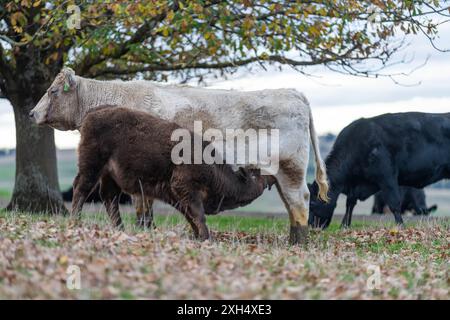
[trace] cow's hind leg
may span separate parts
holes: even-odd
[[[386,203],[391,211],[393,212],[395,220],[398,225],[403,225],[403,221],[401,213],[401,199],[398,185],[393,181],[393,180],[380,186],[383,197],[385,199]]]
[[[100,195],[105,206],[108,214],[114,226],[123,231],[124,227],[120,214],[119,207],[119,203],[121,191],[120,187],[116,183],[109,175],[105,175],[101,178],[100,191]]]
[[[346,228],[350,227],[351,223],[352,216],[354,208],[357,202],[358,201],[354,198],[350,196],[348,196],[346,202],[346,212],[341,223],[341,228]]]
[[[307,243],[308,233],[309,199],[310,195],[306,182],[305,171],[306,173],[306,166],[292,161],[280,161],[280,169],[276,176],[277,180],[277,188],[289,214],[290,222],[290,235],[289,242],[292,244],[303,244]]]

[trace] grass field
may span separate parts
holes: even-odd
[[[105,214],[85,213],[80,224],[67,218],[2,212],[0,216],[0,298],[109,298],[130,299],[137,298],[176,299],[230,298],[245,299],[284,299],[295,298],[318,299],[324,298],[339,299],[449,299],[449,260],[450,246],[449,220],[445,218],[410,224],[399,230],[390,225],[371,222],[357,222],[351,230],[339,230],[335,223],[326,231],[312,231],[307,246],[288,246],[287,241],[287,219],[276,219],[224,216],[207,217],[213,239],[202,243],[194,240],[183,218],[178,215],[156,215],[157,229],[145,230],[134,227],[134,216],[125,214],[126,232],[121,232],[111,228]],[[66,286],[68,267],[79,266],[81,289],[71,290]],[[378,288],[371,287],[374,271],[380,280]]]

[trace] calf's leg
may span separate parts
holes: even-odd
[[[154,221],[154,217],[153,204],[154,200],[155,199],[146,197],[144,203],[144,212],[143,212],[141,225],[145,227],[146,228],[155,228]]]
[[[205,240],[209,238],[209,232],[206,225],[206,221],[202,195],[197,191],[192,189],[194,184],[191,179],[189,167],[183,166],[178,166],[172,175],[171,182],[171,191],[174,199],[176,199],[177,204],[174,206],[180,211],[181,211],[191,226],[193,230],[195,237],[201,240]]]
[[[95,187],[97,182],[98,177],[93,175],[83,174],[79,172],[76,177],[73,184],[73,191],[72,206],[71,217],[79,219],[81,215],[81,211],[84,204],[86,200]]]
[[[114,226],[121,230],[124,230],[124,226],[120,214],[119,207],[119,203],[121,191],[120,187],[116,183],[109,175],[105,175],[101,178],[100,189],[100,195],[105,206],[108,214]]]
[[[191,200],[187,207],[186,213],[185,214],[188,221],[193,227],[194,233],[199,240],[205,240],[209,239],[209,231],[206,225],[206,221],[204,209],[203,204],[201,200],[201,195],[195,195]]]
[[[133,196],[133,201],[135,204],[137,220],[136,222],[137,226],[142,227],[148,228],[155,227],[153,221],[153,203],[155,199],[139,195],[137,196]]]
[[[79,147],[78,154],[78,163],[79,171],[74,181],[73,186],[72,211],[70,216],[80,218],[81,210],[84,203],[88,197],[94,190],[98,181],[102,174],[104,166],[107,160],[107,157],[101,156],[98,151],[99,150],[98,146],[91,144],[86,144],[82,137]]]
[[[195,238],[199,238],[199,230],[191,215],[188,214],[186,210],[184,213],[184,215],[186,219],[190,225],[193,231],[194,235]]]
[[[79,218],[81,211],[83,205],[86,199],[86,196],[81,196],[83,195],[79,192],[81,191],[76,192],[76,189],[77,191],[80,180],[80,174],[78,173],[74,179],[72,190],[72,206],[71,217],[74,218]]]

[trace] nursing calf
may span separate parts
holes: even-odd
[[[136,197],[159,199],[173,206],[183,214],[192,227],[195,235],[201,239],[207,239],[209,234],[205,221],[205,214],[215,214],[220,211],[246,205],[263,193],[264,189],[275,182],[274,178],[260,175],[258,171],[241,169],[235,173],[227,164],[185,164],[175,165],[171,159],[172,149],[177,142],[171,141],[172,132],[180,127],[174,123],[159,119],[149,114],[124,108],[105,106],[87,114],[80,131],[81,135],[78,164],[79,172],[74,181],[74,189],[72,215],[78,216],[86,199],[100,181],[100,194],[106,207],[108,214],[116,226],[123,227],[119,209],[119,196],[122,191]]]
[[[336,140],[332,150],[325,161],[330,185],[330,203],[324,203],[317,198],[318,187],[316,182],[310,186],[311,196],[309,224],[321,227],[327,227],[331,220],[339,194],[344,193],[347,197],[346,212],[341,225],[350,226],[354,206],[358,200],[363,200],[380,191],[390,209],[393,213],[397,224],[403,224],[401,213],[401,196],[399,186],[407,186],[417,188],[421,188],[445,178],[450,178],[450,113],[437,114],[413,112],[408,113],[386,114],[371,118],[363,118],[353,122],[341,131]]]

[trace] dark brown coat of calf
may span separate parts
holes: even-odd
[[[116,226],[123,227],[118,202],[121,191],[134,196],[143,196],[159,199],[175,207],[184,215],[192,227],[196,236],[201,239],[206,239],[210,236],[205,223],[205,214],[215,214],[220,211],[246,205],[262,194],[265,188],[275,182],[271,177],[262,176],[256,171],[241,170],[234,172],[230,166],[225,164],[187,164],[175,165],[171,159],[172,147],[178,143],[171,141],[171,133],[180,127],[173,123],[159,119],[148,114],[120,107],[97,109],[87,115],[80,130],[81,136],[78,161],[79,171],[74,182],[74,190],[72,215],[79,216],[83,205],[89,194],[100,181],[100,193],[109,215]]]

